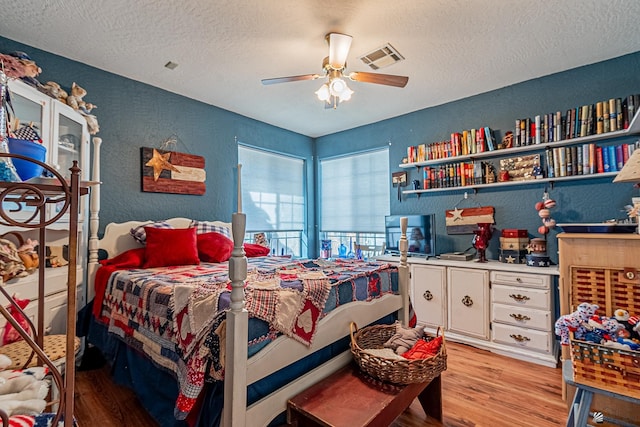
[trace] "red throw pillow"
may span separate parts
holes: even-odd
[[[216,232],[207,232],[209,233],[197,234],[197,245],[198,255],[201,261],[206,262],[212,262],[217,263],[227,261],[230,257],[234,246],[233,241],[223,234]]]
[[[194,227],[179,229],[165,229],[150,227],[145,227],[146,237],[146,245],[145,260],[143,268],[148,268],[181,265],[196,265],[201,262],[198,256],[196,230]]]
[[[244,249],[247,257],[252,257],[267,256],[270,252],[270,248],[261,245],[249,243],[244,243]]]
[[[146,249],[144,247],[140,248],[136,248],[128,250],[112,258],[101,260],[100,264],[104,266],[113,266],[119,268],[140,268],[143,266],[145,258],[145,253]]]
[[[439,336],[430,341],[421,340],[417,340],[416,344],[410,349],[401,355],[408,359],[425,359],[436,355],[439,351],[442,344],[442,338],[443,337]]]

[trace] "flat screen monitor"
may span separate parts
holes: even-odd
[[[401,236],[400,217],[407,217],[408,223],[407,229],[408,251],[408,255],[413,256],[420,256],[431,257],[436,255],[435,246],[435,214],[430,214],[426,215],[391,215],[385,217],[385,223],[386,245],[385,253],[398,255],[400,253],[399,248],[399,241]]]

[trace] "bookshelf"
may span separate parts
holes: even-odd
[[[628,128],[620,130],[551,142],[487,151],[466,155],[461,155],[410,163],[403,163],[398,166],[403,169],[420,168],[424,166],[439,165],[455,162],[473,161],[487,159],[503,158],[528,153],[544,152],[546,150],[558,147],[567,147],[598,142],[605,142],[620,138],[636,135],[640,135],[640,111],[638,111],[630,122]],[[403,190],[402,194],[415,194],[419,196],[423,193],[463,190],[464,191],[488,188],[530,185],[548,183],[552,186],[557,182],[615,177],[618,172],[599,173],[540,178],[536,179],[476,184],[412,190]]]

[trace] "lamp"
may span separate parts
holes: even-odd
[[[625,182],[634,183],[637,188],[640,183],[640,148],[636,148],[623,167],[613,181],[614,183]],[[636,201],[635,200],[632,212],[635,213],[638,229],[637,231],[640,235],[640,202]]]
[[[346,66],[346,61],[352,41],[352,37],[348,35],[337,33],[331,33],[326,35],[326,39],[329,44],[329,56],[323,59],[323,67],[328,78],[328,82],[324,84],[315,92],[319,100],[323,101],[336,108],[338,103],[350,100],[353,93],[343,78],[343,72]]]
[[[331,75],[328,83],[324,83],[315,93],[319,100],[336,105],[336,103],[350,100],[353,93],[354,93],[343,79],[338,76]]]

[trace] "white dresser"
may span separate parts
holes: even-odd
[[[525,265],[507,264],[494,261],[483,263],[472,261],[455,261],[409,257],[408,262],[410,269],[410,295],[419,323],[426,325],[426,329],[434,333],[441,326],[448,340],[464,343],[516,358],[555,368],[558,361],[558,345],[553,329],[556,316],[558,268],[554,266],[545,268],[529,267]],[[383,256],[376,259],[399,263],[399,257]]]

